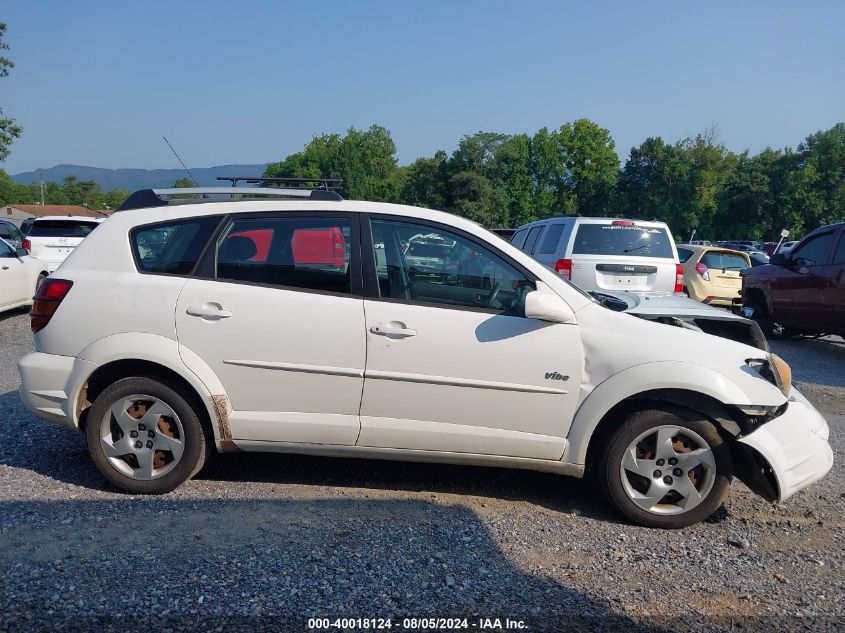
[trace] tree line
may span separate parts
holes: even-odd
[[[731,152],[720,142],[713,129],[673,143],[651,136],[630,151],[625,164],[620,164],[610,132],[589,119],[580,119],[553,130],[543,128],[532,135],[480,132],[462,137],[453,153],[438,151],[431,157],[422,157],[405,166],[398,166],[395,144],[388,130],[375,124],[366,130],[350,129],[344,134],[323,134],[314,137],[302,150],[266,167],[265,177],[343,178],[342,192],[347,198],[404,203],[444,210],[473,220],[489,227],[512,227],[541,218],[559,215],[618,216],[665,220],[680,239],[686,239],[694,229],[700,238],[776,240],[784,227],[797,236],[822,225],[843,220],[845,205],[845,123],[810,135],[796,148],[766,149],[756,154]]]
[[[401,167],[397,161],[395,144],[388,130],[376,124],[365,130],[351,128],[344,134],[322,134],[314,137],[302,150],[266,167],[266,177],[341,178],[343,194],[346,198],[403,203],[443,210],[474,220],[488,227],[513,227],[536,219],[558,215],[619,216],[667,221],[679,240],[686,240],[694,229],[699,238],[776,240],[784,227],[796,237],[821,225],[843,220],[845,205],[845,123],[810,135],[796,148],[766,149],[756,154],[730,152],[711,130],[673,143],[652,136],[630,150],[627,160],[621,165],[610,132],[590,120],[580,119],[553,130],[543,128],[531,135],[480,132],[462,137],[451,155],[442,150]],[[75,204],[94,209],[115,209],[130,192],[122,188],[106,192],[95,181],[81,181],[72,176],[43,185],[46,204]],[[39,184],[19,184],[0,170],[0,204],[33,203],[42,199]],[[192,186],[190,179],[180,178],[172,186]]]

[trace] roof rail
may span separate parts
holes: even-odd
[[[342,183],[342,179],[312,178],[274,177],[251,177],[229,176],[217,176],[216,179],[220,181],[231,181],[232,187],[236,187],[238,182],[263,186],[270,184],[275,184],[298,185],[302,188],[322,189],[327,191],[339,188]],[[311,185],[317,184],[317,187],[305,187],[310,184]]]
[[[198,187],[188,188],[143,189],[136,191],[126,198],[115,211],[120,211],[152,207],[219,202],[228,199],[242,200],[276,198],[307,198],[311,200],[332,201],[343,201],[342,197],[332,189],[298,187],[286,188],[243,187]],[[190,198],[174,196],[198,196]]]

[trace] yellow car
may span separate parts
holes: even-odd
[[[739,297],[742,282],[739,271],[752,266],[748,253],[712,246],[688,245],[677,245],[678,256],[684,271],[684,293],[694,300],[707,304],[730,306],[733,300]]]

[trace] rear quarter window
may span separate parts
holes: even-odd
[[[219,217],[203,217],[170,222],[166,222],[134,228],[130,233],[130,240],[138,269],[143,272],[164,274],[187,275],[192,271],[219,221]]]
[[[572,251],[575,254],[618,255],[636,257],[648,257],[674,259],[673,243],[665,228],[606,224],[579,224]]]
[[[679,263],[685,263],[693,255],[693,251],[688,249],[678,247],[677,250],[679,258]]]

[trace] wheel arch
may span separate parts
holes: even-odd
[[[593,389],[578,409],[569,432],[563,461],[580,465],[589,465],[588,457],[627,412],[660,402],[694,411],[716,423],[721,432],[733,437],[739,434],[743,415],[736,405],[750,404],[746,395],[734,383],[712,369],[690,363],[666,362],[636,366],[623,371],[608,379]]]
[[[180,389],[180,393],[188,396],[196,407],[206,431],[210,432],[219,450],[237,450],[231,439],[228,417],[231,407],[220,383],[207,367],[209,375],[199,376],[193,366],[189,367],[182,361],[178,344],[175,340],[157,335],[141,333],[125,333],[110,336],[95,342],[80,353],[80,358],[90,362],[96,367],[80,381],[73,397],[75,419],[80,429],[84,429],[87,411],[94,399],[110,384],[120,379],[135,376],[145,376],[173,384]],[[130,355],[126,354],[127,349],[134,352]]]

